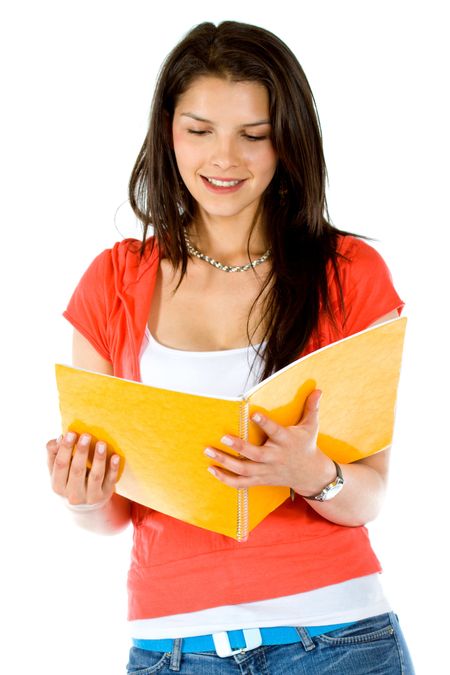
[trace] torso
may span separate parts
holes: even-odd
[[[250,310],[264,283],[266,276],[270,269],[268,262],[251,271],[228,273],[216,269],[203,261],[189,260],[186,274],[176,292],[174,293],[179,278],[168,261],[164,258],[160,263],[148,325],[151,333],[157,341],[166,346],[176,349],[195,351],[209,351],[240,348],[248,345],[247,332],[247,322]],[[261,342],[264,334],[264,326],[258,326],[256,332],[252,334],[261,317],[262,300],[261,297],[251,317],[250,330],[253,345]]]

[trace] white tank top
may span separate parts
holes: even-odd
[[[169,348],[156,341],[147,329],[140,363],[142,383],[167,389],[208,396],[221,397],[236,397],[256,384],[262,363],[262,359],[256,355],[256,350],[259,346],[217,351],[187,351]]]
[[[385,597],[377,573],[311,591],[267,600],[236,605],[227,605],[199,611],[130,622],[131,637],[137,639],[158,639],[193,636],[237,629],[276,626],[316,626],[331,625],[355,621],[392,610]],[[141,355],[141,379],[144,384],[201,395],[236,397],[257,383],[262,360],[256,355],[253,347],[220,351],[196,352],[173,349],[162,345],[155,340],[147,329]]]

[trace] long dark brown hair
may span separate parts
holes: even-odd
[[[154,228],[155,238],[174,267],[180,269],[182,280],[189,257],[182,231],[195,219],[196,203],[185,187],[178,170],[172,145],[171,126],[177,100],[199,76],[212,75],[236,81],[251,81],[263,84],[268,92],[273,145],[278,157],[276,172],[261,201],[259,212],[272,250],[271,269],[260,295],[267,289],[262,320],[265,328],[264,369],[261,377],[265,377],[296,359],[305,347],[317,324],[321,310],[330,313],[327,267],[331,265],[337,275],[337,240],[340,233],[329,221],[325,195],[326,167],[323,152],[320,124],[312,91],[297,58],[282,41],[269,31],[249,24],[226,21],[216,26],[211,23],[202,23],[190,31],[168,56],[162,67],[154,94],[149,129],[130,178],[129,197],[132,208],[143,225],[142,254],[145,250],[149,225]]]

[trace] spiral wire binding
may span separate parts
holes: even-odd
[[[248,537],[248,523],[249,519],[248,508],[248,488],[238,488],[237,528],[237,541],[245,541]],[[243,400],[240,410],[239,427],[239,434],[241,439],[247,440],[248,436],[249,420],[249,403]]]

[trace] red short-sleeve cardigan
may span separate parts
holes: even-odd
[[[238,543],[226,537],[185,523],[137,504],[133,504],[134,542],[128,580],[130,620],[148,618],[283,596],[310,590],[380,571],[380,565],[370,545],[366,528],[335,525],[319,515],[300,497],[293,502],[287,500],[253,530],[248,542]],[[159,259],[157,247],[141,257],[139,253],[140,241],[124,240],[99,255],[84,274],[71,299],[64,315],[83,336],[87,338],[102,357],[111,362],[116,376],[140,380],[139,356],[149,315]],[[341,312],[334,272],[329,269],[329,285],[335,325],[325,314],[320,318],[319,326],[303,354],[362,330],[381,317],[396,309],[400,312],[403,304],[393,286],[389,271],[381,256],[365,242],[352,236],[342,236],[339,242],[339,271],[346,311],[345,322]]]

